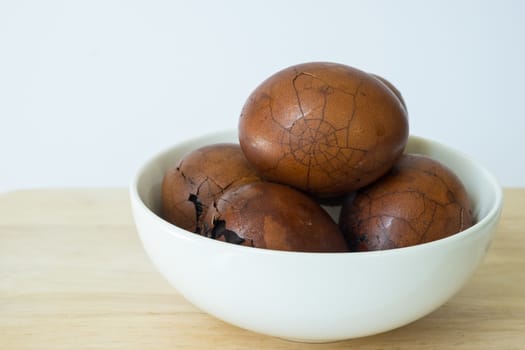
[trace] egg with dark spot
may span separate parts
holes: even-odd
[[[267,182],[254,182],[225,192],[216,202],[213,209],[209,210],[204,221],[204,226],[208,228],[206,235],[212,238],[252,247],[279,250],[306,252],[343,252],[347,251],[346,243],[342,234],[337,225],[327,213],[313,199],[293,188],[279,184]]]
[[[286,184],[320,197],[341,195],[371,183],[387,172],[402,153],[408,138],[408,122],[406,109],[400,100],[384,82],[365,72],[342,64],[323,62],[313,62],[292,66],[276,73],[260,84],[248,98],[242,110],[239,122],[239,137],[240,145],[249,162],[268,180]]]
[[[189,231],[200,232],[200,223],[206,211],[212,204],[225,190],[251,182],[261,180],[256,171],[247,161],[238,144],[228,143],[220,143],[205,146],[194,150],[185,155],[176,166],[169,168],[165,173],[162,184],[162,213],[164,218],[175,225]]]
[[[472,206],[466,190],[460,179],[447,167],[441,163],[426,156],[411,154],[406,154],[397,162],[389,173],[370,185],[349,196],[343,203],[340,215],[339,223],[350,249],[354,251],[380,250],[405,247],[437,240],[457,233],[470,227],[474,222]]]

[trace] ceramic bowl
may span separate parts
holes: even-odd
[[[291,340],[309,342],[326,342],[365,336],[387,331],[407,324],[430,313],[451,298],[468,280],[486,253],[499,218],[502,205],[502,191],[496,180],[482,165],[458,151],[429,139],[411,136],[406,151],[424,154],[442,162],[453,170],[463,182],[473,203],[476,224],[468,229],[443,239],[415,246],[390,250],[352,253],[311,253],[278,251],[241,246],[214,240],[185,231],[163,220],[159,215],[162,177],[166,169],[175,165],[185,153],[201,146],[218,142],[237,142],[237,132],[231,130],[182,142],[156,155],[139,170],[130,186],[130,197],[136,226],[145,250],[162,275],[189,301],[202,310],[233,325],[256,332]]]

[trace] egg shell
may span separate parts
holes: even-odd
[[[411,154],[407,154],[400,159],[388,174],[370,185],[349,196],[342,206],[339,222],[342,231],[351,250],[361,251],[391,249],[425,243],[449,236],[470,227],[473,223],[472,206],[467,193],[459,178],[446,166],[426,156]]]
[[[267,182],[254,182],[225,192],[215,204],[214,210],[209,210],[205,223],[210,229],[207,235],[212,238],[252,247],[279,250],[307,252],[342,252],[347,251],[346,243],[337,225],[327,213],[313,199],[293,188],[279,184]]]
[[[162,215],[168,221],[188,231],[196,232],[200,231],[200,221],[207,210],[213,203],[225,190],[254,181],[259,181],[260,178],[255,170],[247,161],[238,144],[228,143],[219,143],[205,146],[194,150],[185,155],[176,166],[172,167],[166,171],[162,184]]]
[[[239,122],[239,142],[248,160],[267,179],[292,186],[320,197],[337,196],[367,185],[386,173],[403,152],[408,136],[408,122],[406,109],[389,87],[379,79],[365,72],[342,64],[326,62],[312,62],[292,66],[278,72],[260,84],[251,94],[243,107]]]

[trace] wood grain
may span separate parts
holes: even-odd
[[[346,348],[373,349],[524,349],[525,340],[525,189],[506,189],[503,215],[494,241],[485,260],[469,283],[451,300],[432,314],[409,325],[380,335],[328,344],[299,344],[253,333],[226,324],[196,309],[165,282],[146,257],[133,226],[126,190],[122,189],[56,189],[19,191],[0,195],[0,349],[249,349],[341,349]]]

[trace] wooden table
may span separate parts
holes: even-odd
[[[329,344],[300,344],[253,333],[231,326],[200,311],[191,305],[166,283],[148,260],[137,237],[130,213],[127,192],[123,189],[66,189],[62,190],[25,190],[0,195],[0,349],[184,349],[337,349],[348,348],[373,349],[525,349],[525,189],[505,189],[505,206],[497,234],[486,259],[475,275],[461,292],[432,314],[409,325],[380,335]]]

